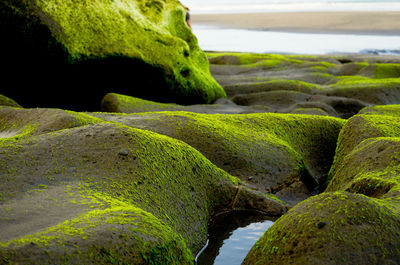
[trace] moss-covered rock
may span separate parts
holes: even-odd
[[[400,145],[398,137],[379,137],[365,140],[353,149],[340,164],[335,163],[330,174],[331,180],[327,190],[341,190],[363,194],[370,197],[379,198],[387,198],[398,199],[400,189],[399,160]]]
[[[351,118],[344,126],[339,136],[334,162],[329,173],[329,183],[326,191],[322,194],[309,199],[299,204],[276,222],[264,235],[251,250],[244,264],[396,264],[400,257],[400,136],[399,119],[396,106],[376,106],[363,109],[362,113]]]
[[[253,247],[242,264],[396,264],[400,256],[400,218],[398,211],[384,201],[376,200],[363,195],[341,192],[325,193],[311,198],[301,203],[277,220],[274,224]]]
[[[290,113],[295,114],[303,114],[314,115],[325,116],[329,116],[329,114],[324,110],[320,108],[307,108],[297,107],[290,111]]]
[[[333,157],[338,134],[345,121],[329,117],[302,115],[264,114],[230,115],[213,115],[197,114],[186,112],[162,112],[152,113],[122,115],[96,114],[97,117],[138,128],[152,131],[184,141],[198,150],[216,165],[231,174],[253,185],[259,190],[277,192],[300,180],[304,181],[312,191],[319,183],[324,183]]]
[[[390,116],[400,117],[400,105],[375,105],[377,106],[373,106],[367,107],[363,109],[358,113],[360,114],[381,115],[385,115]]]
[[[300,81],[280,79],[273,80],[260,82],[249,83],[237,84],[226,86],[224,88],[228,96],[231,96],[239,94],[243,94],[263,92],[267,92],[277,90],[284,90],[295,91],[310,94],[315,90],[319,90],[321,88],[317,85]]]
[[[11,137],[18,139],[47,133],[64,129],[72,128],[86,125],[99,123],[103,121],[87,114],[61,110],[59,109],[28,109],[6,108],[0,108],[0,134],[4,140],[8,140]]]
[[[349,56],[345,58],[338,56],[304,56],[237,53],[208,53],[211,64],[211,72],[216,79],[225,89],[229,98],[239,105],[268,107],[270,112],[287,113],[299,107],[310,108],[310,113],[320,114],[311,109],[320,108],[316,105],[322,103],[330,106],[335,111],[329,111],[325,108],[321,108],[332,116],[346,119],[357,114],[362,108],[376,104],[396,104],[400,102],[399,78],[400,61],[398,57]]]
[[[377,189],[384,187],[383,189],[390,187],[388,191],[392,188],[391,184],[386,185],[384,182],[395,184],[398,179],[398,159],[397,154],[399,150],[398,144],[400,117],[396,114],[397,106],[392,105],[386,106],[377,106],[366,108],[360,112],[363,114],[357,115],[348,121],[341,131],[334,162],[330,171],[330,180],[328,190],[357,190],[356,186],[370,186]],[[371,193],[366,195],[371,196]],[[375,183],[375,185],[370,184]]]
[[[237,95],[231,98],[236,104],[248,106],[251,105],[264,105],[272,108],[281,110],[300,102],[307,102],[311,98],[310,94],[295,91],[279,90],[274,90],[276,91],[263,92],[247,94]]]
[[[159,103],[138,98],[114,93],[109,93],[102,99],[102,106],[101,110],[104,112],[129,113],[147,112],[162,111],[176,111],[183,110],[185,106],[175,104],[171,104]]]
[[[333,85],[329,86],[324,94],[331,96],[336,96],[357,99],[370,104],[375,104],[379,105],[388,104],[395,104],[400,102],[400,80],[396,78],[378,79],[362,78],[342,78]]]
[[[198,104],[185,106],[172,103],[167,104],[151,101],[129,96],[113,93],[109,93],[103,98],[101,110],[105,112],[128,113],[154,112],[167,111],[185,111],[197,113],[212,114],[218,113],[221,114],[236,114],[251,113],[266,112],[269,108],[261,106],[259,107],[253,106],[240,106],[225,98],[221,98],[214,102],[214,104]]]
[[[0,94],[0,107],[3,106],[13,107],[17,107],[17,108],[21,107],[18,103],[11,99],[7,97]]]
[[[354,149],[365,140],[381,137],[400,137],[400,118],[391,116],[381,115],[357,115],[348,120],[348,121],[340,133],[334,163],[332,166],[330,175],[332,175],[336,169],[336,166],[340,166],[341,164]]]
[[[53,1],[37,1],[19,0],[17,1],[1,1],[0,6],[0,34],[4,40],[0,45],[5,54],[2,63],[4,94],[13,98],[25,107],[34,106],[45,106],[91,110],[99,110],[101,100],[107,92],[116,92],[150,98],[165,102],[177,102],[185,104],[198,103],[210,103],[226,94],[210,75],[207,57],[198,46],[197,40],[185,22],[185,10],[178,0],[95,1],[90,4],[70,0],[61,2]],[[57,93],[51,93],[55,88]]]
[[[26,129],[26,134],[3,135],[0,141],[0,255],[4,263],[77,264],[193,264],[195,254],[206,241],[208,220],[220,211],[241,210],[255,210],[274,215],[281,215],[288,207],[281,202],[250,189],[239,180],[214,165],[197,151],[185,143],[159,134],[101,120],[84,114],[58,110],[2,109],[4,115],[1,120],[2,128],[6,131],[14,128],[18,132]],[[38,120],[27,129],[27,119]],[[50,124],[48,119],[56,121]]]

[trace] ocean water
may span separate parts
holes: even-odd
[[[314,54],[347,53],[393,54],[400,55],[400,36],[346,34],[326,34],[316,33],[310,34],[302,33],[276,32],[220,28],[222,27],[203,26],[192,23],[194,33],[198,38],[200,47],[204,50],[225,51],[271,53],[293,53]],[[237,13],[288,12],[346,11],[400,11],[400,0],[180,0],[183,4],[188,6],[193,14]]]
[[[181,0],[181,3],[189,7],[193,14],[231,13],[242,13],[265,12],[290,12],[323,11],[400,11],[400,0]]]
[[[193,31],[197,38],[200,46],[203,50],[210,51],[254,52],[259,53],[305,54],[311,54],[356,53],[400,55],[400,36],[370,35],[336,34],[291,33],[287,32],[257,31],[253,30],[233,29],[194,25]]]

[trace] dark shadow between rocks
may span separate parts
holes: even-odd
[[[179,94],[179,88],[171,73],[167,73],[160,68],[145,63],[138,59],[119,56],[114,56],[107,58],[86,59],[78,63],[57,63],[51,58],[32,57],[28,64],[21,58],[10,58],[9,68],[3,70],[4,76],[1,87],[2,93],[6,96],[15,99],[22,107],[50,107],[80,111],[100,111],[102,100],[107,93],[114,92],[160,102],[177,102],[183,104],[194,104],[199,97],[194,93],[183,96]]]

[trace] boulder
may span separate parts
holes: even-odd
[[[0,134],[2,134],[4,138],[13,137],[19,139],[66,129],[102,122],[100,119],[87,115],[88,114],[56,109],[27,109],[5,108],[0,108]]]
[[[334,163],[330,171],[331,176],[335,174],[334,172],[354,149],[365,140],[383,137],[400,137],[400,117],[389,116],[385,115],[357,115],[348,120],[342,131],[341,131],[337,146]]]
[[[184,141],[199,151],[214,164],[222,169],[248,183],[261,192],[274,192],[280,199],[291,204],[296,203],[284,190],[289,188],[293,184],[301,180],[308,188],[308,195],[321,183],[325,183],[328,171],[333,159],[338,134],[345,121],[330,117],[303,115],[267,114],[227,115],[214,114],[210,115],[185,112],[160,112],[156,113],[130,114],[105,114],[99,113],[94,115],[99,118],[137,128],[151,131]],[[303,200],[305,196],[300,196]]]
[[[398,104],[394,105],[377,105],[364,108],[358,113],[360,114],[379,115],[384,115],[389,116],[400,117],[400,105],[396,105]]]
[[[340,133],[334,161],[330,171],[326,191],[320,195],[308,199],[297,205],[275,223],[254,246],[246,258],[244,264],[313,264],[396,264],[400,258],[400,214],[399,210],[400,188],[400,176],[399,172],[400,150],[399,117],[396,113],[397,106],[376,106],[363,109],[360,114],[353,117],[347,122]]]
[[[215,101],[214,104],[181,105],[173,103],[161,103],[115,93],[109,93],[102,99],[102,106],[101,110],[104,112],[129,113],[154,112],[167,111],[185,111],[197,113],[212,114],[218,113],[221,114],[233,114],[256,113],[269,111],[268,107],[258,106],[241,106],[236,104],[230,100],[225,98],[221,98]]]
[[[287,210],[287,206],[283,203],[251,189],[241,181],[215,166],[199,152],[183,142],[155,133],[101,120],[85,114],[57,110],[25,109],[21,110],[9,109],[9,114],[1,116],[1,132],[30,127],[30,133],[0,136],[0,255],[4,263],[77,264],[193,264],[195,255],[201,248],[207,239],[207,226],[211,217],[221,212],[236,210],[257,210],[265,214],[280,215]],[[58,123],[48,123],[49,116]],[[37,121],[29,126],[27,120]]]
[[[208,53],[211,65],[211,72],[216,79],[224,88],[229,98],[238,105],[258,107],[264,106],[268,112],[289,113],[300,107],[302,113],[312,113],[316,115],[327,115],[347,119],[355,115],[365,107],[378,104],[396,104],[400,102],[400,85],[399,80],[400,58],[396,56],[390,57],[379,56],[375,57],[354,55],[346,57],[336,56],[312,56],[261,54],[237,53]],[[314,111],[318,108],[324,111]]]
[[[15,107],[19,108],[21,107],[18,103],[11,99],[7,97],[0,94],[0,107],[2,106]]]
[[[383,105],[390,104],[396,104],[400,102],[400,81],[396,78],[377,79],[363,78],[342,78],[334,84],[329,86],[324,94],[328,96],[333,96],[349,98],[355,99],[359,100],[368,104]]]
[[[276,221],[272,226],[253,247],[242,264],[248,265],[253,264],[338,264],[397,264],[400,257],[400,217],[397,211],[388,203],[373,199],[363,195],[344,192],[327,192],[302,202]]]
[[[186,24],[184,7],[177,0],[93,1],[89,4],[69,0],[60,2],[53,0],[47,1],[8,0],[0,2],[0,33],[3,40],[0,44],[1,50],[6,51],[1,63],[3,71],[2,92],[6,96],[11,97],[25,107],[34,107],[41,106],[85,110],[99,110],[102,98],[109,92],[114,92],[166,102],[175,102],[183,104],[208,103],[225,96],[225,92],[210,75],[207,57],[199,47],[196,38]]]
[[[373,190],[370,192],[380,194],[379,189],[383,188],[384,190],[389,187],[389,191],[396,182],[397,177],[398,157],[396,155],[399,149],[400,125],[400,115],[395,111],[399,108],[394,105],[388,105],[386,106],[376,106],[363,109],[360,114],[355,116],[349,120],[343,128],[338,141],[338,145],[333,165],[329,173],[329,184],[326,190],[345,190],[349,189],[359,194],[362,189]],[[368,193],[367,196],[376,197]]]

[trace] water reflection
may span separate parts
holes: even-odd
[[[209,233],[209,239],[207,247],[201,253],[197,258],[197,265],[230,265],[241,264],[244,259],[251,248],[256,242],[273,223],[273,219],[253,212],[234,212],[221,216],[220,216],[213,221]]]

